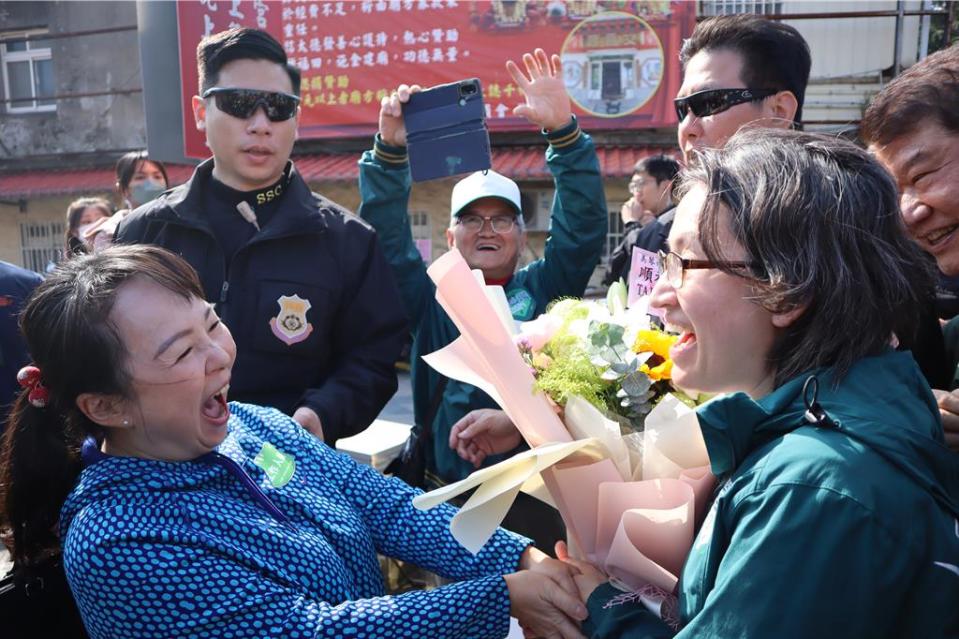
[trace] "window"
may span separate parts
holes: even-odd
[[[749,13],[765,15],[772,15],[782,13],[782,2],[769,0],[704,0],[701,4],[701,14],[704,16],[727,15],[745,13]]]
[[[590,91],[600,91],[601,75],[601,66],[599,62],[590,62]]]
[[[419,251],[424,262],[428,264],[432,261],[432,246],[431,225],[429,215],[426,211],[410,211],[410,218],[411,230],[414,243]]]
[[[4,94],[9,101],[5,103],[7,113],[21,113],[55,111],[53,70],[50,44],[50,40],[24,40],[26,36],[34,36],[46,33],[41,31],[7,33],[0,36],[0,56],[3,68]]]
[[[624,232],[624,227],[620,213],[623,203],[612,202],[608,202],[608,226],[605,249],[602,260],[602,264],[608,266],[610,257],[614,249],[619,245],[623,238]]]
[[[46,273],[50,265],[56,264],[62,255],[65,227],[64,222],[27,222],[20,224],[22,255],[22,261],[24,268],[40,273]]]

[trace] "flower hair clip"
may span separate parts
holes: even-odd
[[[17,376],[17,380],[21,387],[29,390],[28,399],[31,405],[37,408],[44,408],[47,404],[49,400],[49,390],[41,383],[41,370],[35,366],[29,365],[20,369]]]

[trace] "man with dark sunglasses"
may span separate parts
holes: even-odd
[[[685,163],[694,162],[698,150],[719,148],[741,127],[748,124],[777,128],[800,126],[803,100],[811,65],[809,49],[802,37],[793,27],[753,15],[742,14],[710,18],[700,22],[682,48],[680,56],[684,71],[684,80],[674,104],[679,121],[678,136]],[[669,250],[667,241],[675,209],[670,206],[652,222],[628,233],[622,245],[616,249],[605,283],[610,284],[621,277],[625,280],[628,276],[633,249],[638,248],[654,253]]]
[[[694,159],[696,150],[719,148],[741,127],[750,123],[769,128],[787,128],[801,125],[803,100],[811,66],[811,57],[807,43],[792,26],[754,15],[742,14],[730,16],[717,16],[700,22],[681,50],[680,57],[684,72],[684,81],[674,102],[679,122],[679,144],[687,164]]]
[[[300,71],[289,64],[282,46],[264,31],[239,27],[202,39],[197,50],[200,92],[192,101],[197,129],[204,132],[213,157],[198,166],[190,181],[135,211],[117,230],[117,241],[155,243],[182,255],[196,268],[209,300],[234,335],[238,351],[230,387],[230,399],[277,407],[329,444],[368,427],[398,386],[393,366],[407,334],[407,323],[391,272],[380,251],[374,232],[354,215],[312,191],[290,161],[299,115]]]
[[[684,79],[674,104],[680,120],[678,131],[679,144],[687,164],[695,161],[697,151],[721,147],[742,127],[748,125],[772,128],[801,127],[803,102],[811,66],[811,58],[807,44],[794,27],[759,16],[742,14],[709,18],[699,23],[681,49],[680,58],[684,71]],[[931,387],[941,388],[941,381],[948,368],[942,336],[938,329],[934,306],[923,312],[923,328],[916,340],[901,334],[901,347],[911,350]]]

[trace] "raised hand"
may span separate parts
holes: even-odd
[[[533,54],[523,54],[523,62],[526,69],[526,74],[511,60],[506,63],[507,70],[524,95],[527,102],[514,108],[514,115],[524,117],[533,124],[547,130],[554,130],[566,126],[571,120],[572,115],[569,96],[564,83],[560,57],[556,55],[548,56],[543,49],[537,48]]]
[[[635,198],[631,198],[625,202],[621,208],[621,218],[625,221],[633,220],[639,222],[641,227],[657,218],[652,212],[643,209],[640,203]]]
[[[579,629],[579,623],[587,617],[587,611],[584,605],[575,597],[567,592],[548,576],[530,571],[522,571],[504,576],[508,588],[510,603],[510,614],[518,620],[526,636],[542,637],[546,639],[585,639]]]
[[[410,86],[402,84],[391,94],[382,98],[378,124],[381,138],[387,144],[395,146],[402,146],[406,144],[406,131],[402,113],[402,104],[408,102],[411,94],[422,90],[418,84]]]
[[[521,443],[522,438],[515,426],[502,410],[490,409],[478,409],[470,412],[452,426],[449,438],[449,446],[458,453],[461,458],[470,462],[478,468],[489,455],[509,452]]]

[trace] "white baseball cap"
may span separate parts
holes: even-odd
[[[522,210],[519,187],[514,181],[490,169],[473,173],[456,183],[452,191],[451,202],[451,219],[455,219],[468,205],[477,200],[488,197],[495,197],[504,200],[512,206],[518,217],[522,218]]]

